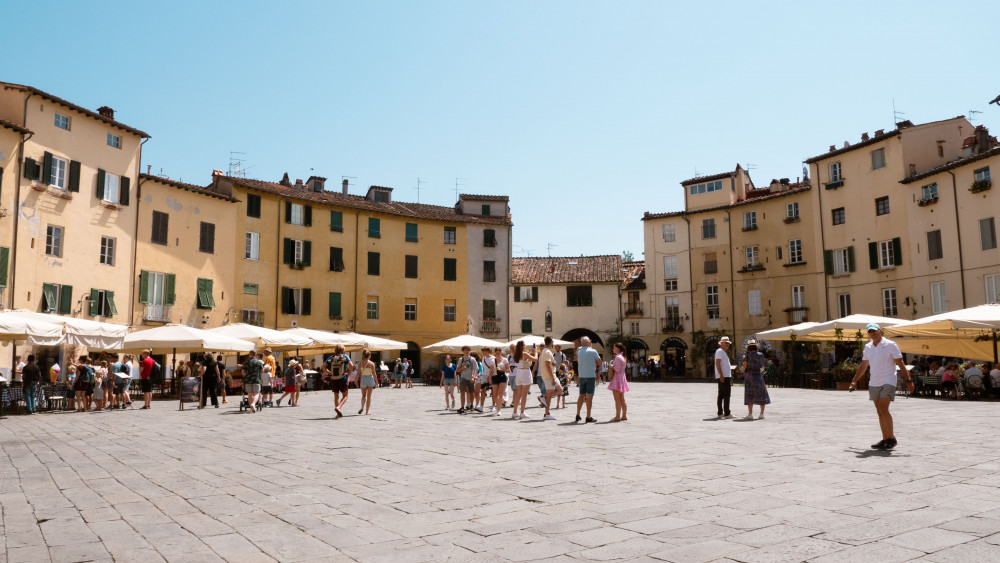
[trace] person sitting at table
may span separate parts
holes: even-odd
[[[942,388],[951,394],[952,398],[958,399],[957,377],[954,374],[956,367],[955,363],[953,362],[948,364],[942,376]]]
[[[992,370],[989,372],[990,388],[990,393],[994,395],[1000,395],[1000,363],[995,363]]]

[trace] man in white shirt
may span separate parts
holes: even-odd
[[[719,347],[715,352],[714,361],[714,373],[718,384],[717,403],[717,415],[719,419],[727,418],[731,419],[735,417],[730,412],[731,380],[732,366],[727,352],[732,343],[727,335],[720,338]]]
[[[26,364],[22,360],[22,358],[19,354],[15,359],[15,368],[13,377],[13,381],[18,384],[14,386],[16,387],[21,383],[22,379],[22,372]]]
[[[888,409],[895,396],[897,377],[896,367],[898,367],[909,391],[913,392],[914,386],[899,349],[893,341],[883,338],[878,324],[870,323],[865,327],[870,341],[865,347],[861,361],[848,390],[854,392],[857,383],[870,365],[869,398],[875,403],[883,438],[880,442],[871,445],[873,449],[889,450],[898,444],[894,434],[892,417]]]

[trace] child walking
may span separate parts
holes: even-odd
[[[623,344],[619,342],[614,344],[615,356],[612,367],[613,371],[613,376],[608,386],[614,395],[616,415],[610,422],[627,421],[627,405],[625,399],[625,392],[629,391],[625,373],[627,364],[624,356],[625,348]]]

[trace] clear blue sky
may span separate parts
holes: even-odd
[[[39,2],[15,2],[4,9],[12,28],[3,37],[2,80],[29,84],[92,109],[109,104],[121,121],[153,135],[142,156],[155,172],[196,184],[208,184],[212,169],[227,169],[230,151],[241,151],[250,177],[276,181],[287,171],[293,180],[314,174],[327,177],[337,189],[342,176],[352,176],[352,193],[363,193],[373,184],[393,187],[395,200],[417,201],[417,177],[423,181],[420,202],[453,206],[456,178],[461,192],[510,195],[516,255],[563,255],[642,252],[642,213],[680,210],[682,180],[751,164],[754,183],[802,175],[802,161],[870,131],[893,128],[892,104],[916,124],[977,111],[975,124],[1000,124],[1000,107],[987,105],[1000,91],[1000,63],[995,53],[1000,2],[723,2],[555,1],[159,2]]]

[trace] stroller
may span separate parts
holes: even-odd
[[[241,401],[239,407],[239,411],[241,412],[250,410],[250,405],[249,398],[247,390],[247,386],[241,383],[242,395]],[[263,403],[263,394],[259,395],[257,403],[254,405],[256,410],[259,411],[262,409]]]

